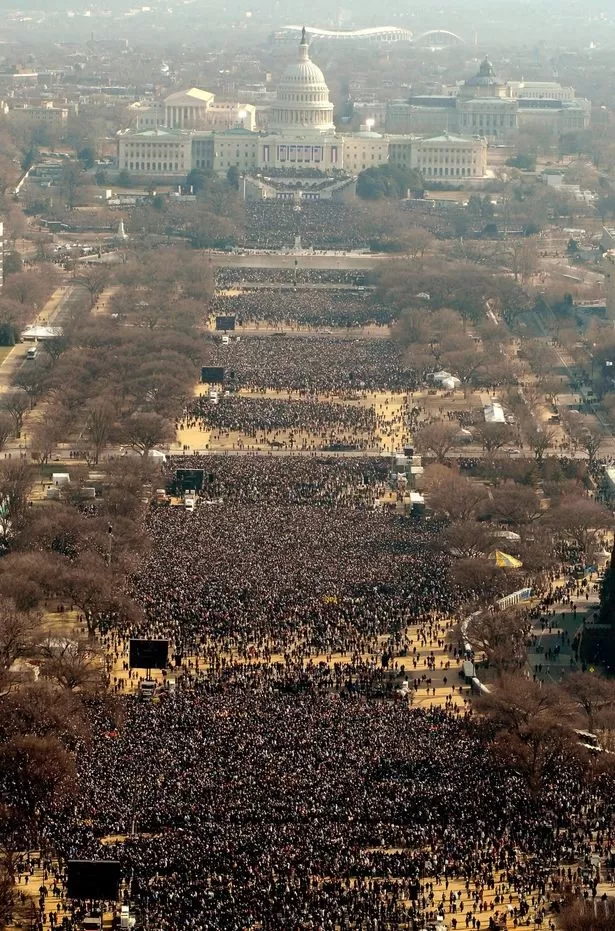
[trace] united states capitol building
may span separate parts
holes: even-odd
[[[297,59],[286,68],[278,84],[276,98],[267,115],[266,130],[257,129],[255,109],[249,105],[217,103],[209,92],[195,88],[176,93],[153,105],[135,107],[137,128],[120,131],[118,138],[118,167],[132,176],[150,179],[182,179],[193,169],[211,169],[224,175],[232,166],[245,175],[304,171],[355,175],[367,168],[388,163],[407,168],[418,168],[427,181],[453,182],[484,177],[487,169],[487,134],[476,129],[464,134],[446,130],[422,135],[414,133],[376,133],[367,125],[360,132],[343,134],[336,131],[328,87],[322,71],[310,58],[308,41],[304,30],[299,44]]]

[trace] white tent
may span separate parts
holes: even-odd
[[[512,531],[506,530],[502,530],[493,532],[493,536],[511,541],[520,541],[521,539],[520,535]]]
[[[505,424],[506,421],[503,409],[501,404],[495,400],[483,407],[485,421],[486,423]]]
[[[455,376],[451,376],[445,379],[442,379],[440,383],[443,388],[447,390],[455,390],[461,386],[461,380]]]
[[[426,377],[435,383],[448,390],[453,390],[461,385],[461,381],[459,378],[444,370],[443,370],[430,374]]]
[[[63,336],[63,327],[52,326],[32,325],[25,328],[21,334],[22,341],[40,341],[51,340]]]

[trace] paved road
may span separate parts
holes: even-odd
[[[542,681],[559,682],[564,674],[570,670],[579,668],[579,664],[575,662],[570,641],[565,643],[559,633],[566,632],[571,642],[586,617],[593,614],[599,602],[599,592],[594,591],[595,578],[589,583],[587,599],[584,594],[573,598],[573,606],[566,606],[559,604],[555,606],[555,615],[552,619],[552,627],[544,630],[538,625],[533,628],[533,633],[538,639],[537,648],[528,652],[528,662],[536,677]],[[546,657],[549,650],[553,651],[553,655]]]
[[[366,272],[379,265],[390,261],[391,256],[367,253],[341,253],[309,254],[279,253],[275,254],[263,253],[213,253],[208,254],[212,266],[246,268],[253,267],[275,269],[285,268],[340,269],[356,270]]]
[[[281,456],[285,457],[291,456],[318,458],[322,456],[348,458],[359,458],[367,456],[373,457],[380,456],[390,457],[391,453],[384,451],[379,448],[346,451],[330,450],[275,449],[264,450],[242,449],[216,448],[212,449],[190,450],[190,454],[197,454],[207,456],[247,456],[258,457]],[[172,450],[168,455],[181,459],[185,454],[180,450]]]
[[[58,299],[58,293],[56,292],[37,316],[33,323],[43,325],[60,325],[74,311],[89,305],[89,295],[85,288],[79,285],[71,284],[65,287],[64,292]],[[17,372],[25,362],[26,353],[32,344],[26,343],[17,343],[6,357],[0,366],[0,391],[5,391],[9,389]]]
[[[279,337],[283,335],[286,338],[320,338],[327,336],[350,339],[388,339],[390,335],[389,327],[374,326],[345,328],[347,327],[327,327],[319,329],[307,329],[303,328],[295,329],[284,326],[280,326],[276,328],[243,326],[235,328],[234,335],[250,337]]]

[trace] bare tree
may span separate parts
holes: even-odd
[[[112,427],[113,427],[113,412],[111,408],[107,403],[101,402],[96,402],[89,408],[86,425],[86,435],[92,446],[93,452],[93,460],[94,464],[98,464],[101,453],[109,441]]]
[[[85,553],[65,568],[64,572],[58,579],[57,588],[72,600],[82,611],[86,622],[89,636],[93,638],[101,619],[112,614],[121,619],[132,618],[138,613],[136,605],[125,596],[118,585],[118,576],[110,564],[111,550],[106,559],[94,552]],[[112,534],[109,538],[112,545]]]
[[[611,513],[608,509],[591,498],[568,498],[555,507],[551,507],[545,514],[544,523],[558,533],[563,541],[573,542],[582,554],[589,556],[601,531],[609,529],[613,526],[613,518]]]
[[[12,421],[14,436],[19,437],[22,429],[24,416],[30,406],[28,395],[23,391],[8,392],[3,398],[2,406]]]
[[[447,550],[455,557],[473,557],[481,555],[488,549],[490,541],[485,528],[473,519],[456,520],[442,531],[441,536]]]
[[[431,506],[437,511],[446,515],[453,521],[464,521],[474,516],[487,497],[486,489],[482,484],[473,482],[461,474],[455,469],[433,464],[425,469],[425,488],[429,496]]]
[[[476,652],[483,653],[488,664],[494,666],[498,672],[522,670],[527,658],[527,639],[531,630],[531,623],[524,612],[515,608],[503,610],[484,610],[472,615],[468,622],[466,637]]]
[[[524,780],[531,795],[535,797],[549,791],[553,780],[561,774],[562,760],[573,760],[583,755],[572,729],[554,716],[549,718],[543,717],[533,720],[521,730],[512,732],[502,731],[498,734],[493,744],[493,750],[497,759],[506,767],[516,771]]]
[[[561,719],[562,723],[569,722],[572,727],[576,720],[574,708],[567,695],[557,686],[534,681],[522,675],[505,673],[498,680],[491,693],[480,698],[479,702],[481,710],[499,727],[519,733],[535,719]]]
[[[85,645],[70,639],[59,639],[55,638],[43,644],[41,653],[44,661],[41,667],[41,675],[48,679],[53,679],[65,688],[71,690],[79,689],[83,691],[98,691],[102,686],[103,680],[102,675],[103,671],[101,655],[94,650],[91,643]]]
[[[516,282],[520,277],[523,282],[536,271],[537,265],[537,242],[535,238],[527,238],[515,238],[506,240],[505,248],[502,254],[508,258],[508,262]]]
[[[54,810],[67,803],[76,791],[76,775],[74,759],[55,736],[41,738],[30,735],[19,735],[0,745],[0,769],[13,788],[9,810],[9,816],[13,824],[23,832],[21,837],[22,847],[36,842],[38,834],[37,820],[40,810]]]
[[[546,398],[552,405],[556,404],[558,396],[562,393],[563,387],[563,383],[561,377],[550,376],[540,380],[540,386]]]
[[[423,257],[426,251],[434,247],[435,239],[428,231],[417,227],[413,227],[404,229],[400,236],[400,240],[408,254],[414,258],[418,256]]]
[[[527,407],[531,414],[535,413],[541,401],[541,394],[538,388],[533,385],[528,385],[523,388],[523,399]]]
[[[564,425],[576,447],[580,447],[587,452],[589,463],[593,464],[602,445],[606,438],[600,424],[591,416],[580,415],[577,411],[569,411],[564,417]]]
[[[158,446],[167,444],[173,441],[175,437],[175,432],[172,424],[166,419],[155,413],[135,413],[124,422],[123,431],[127,444],[146,458],[152,450]]]
[[[78,695],[73,695],[68,690],[62,691],[50,681],[40,678],[38,680],[21,685],[19,689],[13,691],[3,697],[2,715],[0,717],[0,740],[7,740],[19,734],[28,734],[40,737],[57,736],[68,746],[74,746],[76,742],[88,737],[89,723],[82,703]]]
[[[595,463],[598,453],[606,438],[600,424],[592,418],[584,418],[578,423],[579,431],[576,437],[578,444],[587,452],[589,463],[591,464]]]
[[[0,412],[0,450],[2,450],[13,433],[13,424],[9,415]]]
[[[594,730],[596,716],[605,709],[612,709],[615,705],[615,683],[596,673],[578,671],[572,672],[565,677],[562,684],[574,704],[578,706],[587,717],[587,724],[590,731]]]
[[[14,602],[7,598],[0,598],[0,668],[8,670],[17,659],[30,653],[36,640],[40,627],[41,616],[28,612],[22,612],[17,610]]]
[[[513,675],[505,673],[493,686],[490,694],[481,697],[476,704],[490,719],[498,731],[491,751],[502,765],[512,768],[523,777],[531,794],[536,796],[548,787],[550,781],[560,772],[563,759],[582,755],[573,728],[579,722],[576,710],[564,691],[558,687],[536,682],[521,675]]]
[[[533,489],[510,482],[506,482],[493,490],[491,500],[485,504],[485,510],[494,519],[517,526],[533,522],[540,516],[541,512],[540,500]]]
[[[487,453],[491,455],[506,445],[510,439],[510,430],[506,424],[488,423],[485,422],[476,426],[475,430],[482,444],[483,450]]]
[[[42,464],[46,464],[50,459],[54,449],[67,433],[68,418],[61,415],[62,411],[57,408],[53,412],[56,416],[49,417],[35,426],[32,432],[31,445],[32,456]]]
[[[80,284],[87,290],[90,296],[90,307],[94,306],[98,298],[102,293],[110,280],[109,271],[107,267],[100,265],[90,265],[84,269],[76,280]]]
[[[55,364],[61,355],[68,349],[69,345],[68,338],[64,335],[58,335],[50,339],[44,341],[43,346],[44,351],[47,353],[52,364]]]
[[[32,364],[19,370],[14,380],[14,385],[24,391],[28,395],[31,410],[37,401],[44,393],[47,382],[48,371],[46,367],[41,365]]]
[[[478,603],[482,604],[491,603],[502,593],[502,571],[494,562],[484,558],[471,557],[458,559],[453,563],[451,568],[453,580],[460,597],[465,603]]]
[[[31,469],[25,460],[1,460],[0,465],[0,498],[5,506],[0,511],[0,533],[5,541],[19,530],[24,520],[27,509],[28,498],[32,485],[33,478]]]
[[[452,423],[443,421],[427,425],[419,429],[415,437],[417,447],[422,451],[428,453],[433,453],[439,463],[444,462],[448,453],[455,445],[458,426]]]
[[[529,443],[534,453],[537,462],[542,462],[545,453],[551,446],[555,437],[555,432],[552,428],[533,426],[526,430],[526,435]]]

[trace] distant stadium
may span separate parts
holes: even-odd
[[[332,30],[305,26],[306,35],[310,41],[314,39],[345,42],[365,40],[384,43],[413,42],[413,33],[409,30],[401,27],[387,26],[348,30]],[[303,27],[296,25],[287,25],[274,33],[274,40],[278,42],[296,42],[301,33]]]
[[[441,29],[434,29],[414,37],[414,44],[421,47],[436,49],[444,48],[464,43],[464,39],[458,35],[450,31]]]
[[[411,30],[402,27],[392,26],[386,26],[346,30],[340,29],[336,30],[306,26],[305,30],[309,41],[316,40],[347,43],[364,41],[388,44],[404,42],[427,48],[438,49],[465,43],[464,39],[455,33],[442,29],[434,29],[415,36]],[[279,44],[296,43],[303,27],[298,25],[287,25],[282,27],[273,34],[273,40]]]

